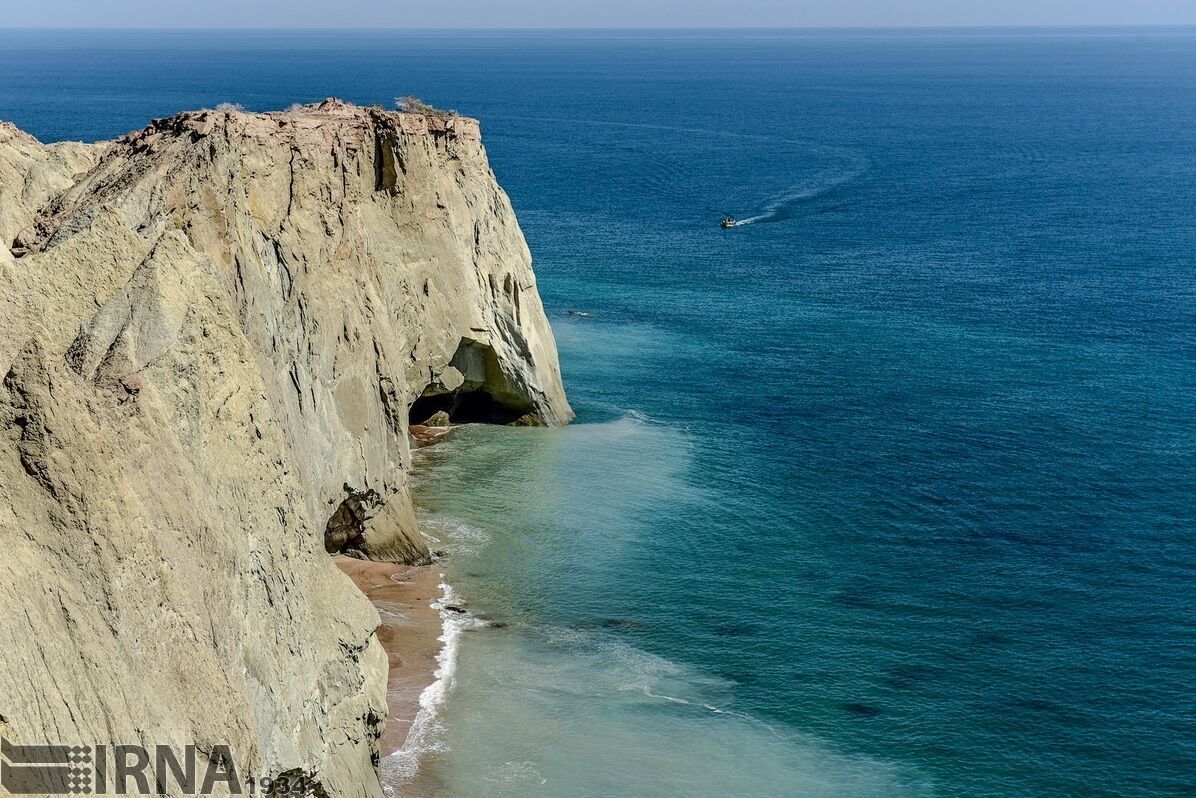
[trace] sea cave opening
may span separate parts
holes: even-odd
[[[499,362],[497,354],[490,345],[470,339],[462,339],[451,361],[435,380],[430,382],[412,404],[409,410],[409,424],[423,425],[442,412],[451,424],[474,423],[497,424],[512,424],[534,413],[535,408],[529,400],[512,387]]]

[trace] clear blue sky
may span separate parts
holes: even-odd
[[[1063,25],[1196,24],[1196,0],[449,0],[195,0],[20,0],[6,5],[0,27],[53,27],[57,26],[104,27],[708,27]]]

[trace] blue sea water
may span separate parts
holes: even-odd
[[[46,140],[111,137],[175,111],[227,101],[267,110],[331,95],[371,103],[410,93],[481,118],[489,154],[529,240],[578,422],[564,431],[472,427],[421,454],[418,491],[427,529],[447,552],[446,578],[473,613],[504,625],[462,631],[455,673],[417,792],[460,796],[1190,796],[1196,794],[1196,231],[1196,31],[1189,29],[967,31],[459,32],[0,32],[0,115]],[[751,223],[719,230],[726,213]]]

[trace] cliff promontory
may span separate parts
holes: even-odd
[[[378,796],[377,740],[385,714],[386,657],[378,643],[376,611],[331,561],[330,552],[407,563],[427,561],[408,495],[409,424],[443,411],[456,421],[555,425],[572,418],[561,386],[555,345],[538,296],[529,254],[507,198],[489,168],[476,121],[461,117],[390,112],[330,101],[265,115],[226,110],[181,113],[110,143],[45,145],[8,125],[0,125],[0,733],[15,743],[194,745],[201,758],[229,745],[243,778],[302,774],[329,796]]]

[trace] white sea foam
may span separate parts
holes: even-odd
[[[633,646],[619,634],[602,629],[561,627],[523,627],[519,634],[485,636],[479,642],[486,668],[470,668],[448,710],[454,751],[447,762],[446,793],[463,798],[525,798],[530,795],[740,795],[750,798],[798,794],[815,798],[925,798],[934,788],[917,774],[874,759],[840,753],[814,738],[732,708],[734,683]]]
[[[455,555],[475,553],[491,540],[490,534],[478,527],[450,518],[435,516],[421,519],[420,524],[421,531],[433,549],[442,550]]]
[[[664,421],[653,417],[642,411],[632,408],[620,408],[624,415],[618,421],[631,421],[643,425],[652,425],[684,430],[688,429],[683,426],[679,426],[673,422],[669,421]]]
[[[459,605],[459,598],[448,582],[440,582],[441,596],[430,605],[439,611],[443,632],[438,639],[443,644],[436,658],[437,664],[433,682],[420,693],[418,711],[403,746],[382,760],[382,780],[386,795],[402,796],[402,787],[410,782],[415,776],[422,758],[431,753],[449,751],[440,712],[454,683],[458,660],[461,636],[466,630],[485,627],[487,623],[469,613],[448,609]]]

